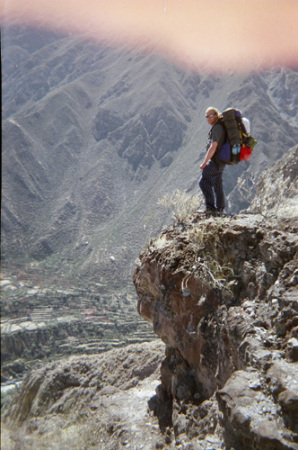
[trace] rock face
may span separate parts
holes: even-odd
[[[206,217],[198,213],[167,229],[142,252],[133,277],[138,297],[138,312],[152,323],[154,331],[162,340],[128,346],[98,355],[75,356],[49,364],[28,374],[15,397],[5,410],[3,429],[3,448],[40,448],[51,445],[58,449],[71,448],[91,448],[113,450],[124,448],[151,450],[156,448],[208,450],[231,449],[239,450],[248,449],[261,450],[298,449],[298,313],[297,219],[266,219],[260,215],[244,214],[236,216]]]
[[[156,448],[173,449],[236,449],[273,450],[298,448],[298,302],[297,219],[265,219],[260,215],[243,214],[235,217],[205,217],[198,213],[167,229],[142,252],[134,276],[134,282],[139,299],[138,310],[141,316],[152,323],[154,331],[162,341],[132,345],[97,355],[75,356],[49,364],[28,374],[15,397],[5,410],[2,437],[2,448],[42,448],[50,445],[57,449],[72,448],[91,448],[113,450],[124,448],[151,450]]]
[[[166,355],[161,368],[161,384],[156,401],[156,415],[160,414],[160,405],[167,403],[167,413],[163,410],[163,420],[175,430],[177,442],[185,448],[219,448],[252,449],[275,449],[298,448],[298,382],[297,349],[298,301],[297,220],[268,222],[261,216],[243,215],[233,218],[202,218],[199,214],[185,220],[183,224],[164,231],[140,256],[139,264],[134,275],[134,282],[139,297],[138,312],[152,323],[154,330],[166,344]],[[211,447],[204,446],[209,438],[213,443]]]
[[[248,210],[251,212],[259,213],[261,212],[265,215],[273,215],[283,217],[298,217],[298,146],[295,146],[278,161],[265,171],[265,173],[260,176],[256,184],[256,195]]]

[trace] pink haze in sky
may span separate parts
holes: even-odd
[[[0,22],[31,25],[65,33],[73,33],[96,42],[103,42],[112,46],[127,45],[142,51],[155,51],[169,58],[177,64],[199,71],[203,69],[220,72],[237,71],[243,72],[263,70],[276,66],[298,67],[298,1],[294,0],[113,0],[0,0]]]

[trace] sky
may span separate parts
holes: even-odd
[[[114,46],[126,45],[141,51],[154,51],[165,56],[180,65],[199,71],[203,69],[218,72],[238,71],[243,72],[257,71],[279,66],[298,68],[298,0],[0,0],[0,23],[25,24],[59,32],[76,34],[84,38]]]

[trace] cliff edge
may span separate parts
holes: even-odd
[[[249,212],[237,216],[207,217],[199,213],[187,217],[162,232],[156,239],[152,239],[139,257],[133,278],[138,298],[138,313],[150,322],[159,339],[149,343],[137,344],[96,355],[82,355],[56,361],[28,373],[14,398],[4,410],[1,437],[2,449],[37,448],[73,449],[92,448],[110,450],[128,448],[140,450],[165,449],[206,450],[273,450],[298,449],[298,277],[297,146],[261,177],[257,186],[257,197]]]
[[[166,345],[166,356],[161,365],[161,382],[152,406],[164,429],[168,427],[175,429],[176,443],[185,448],[298,449],[298,338],[298,304],[297,219],[269,220],[260,215],[243,214],[235,217],[206,218],[198,214],[187,219],[181,224],[166,230],[143,251],[134,274],[134,282],[139,299],[138,308],[140,315],[151,322],[155,332]]]
[[[134,275],[134,282],[138,296],[138,312],[152,323],[154,331],[161,339],[147,344],[139,344],[97,355],[74,356],[47,365],[28,374],[3,416],[2,445],[4,449],[17,448],[94,448],[110,450],[129,448],[141,450],[164,449],[212,449],[257,450],[298,449],[298,337],[298,303],[297,218],[265,218],[260,215],[244,214],[233,217],[205,217],[198,213],[187,218],[181,223],[166,229],[155,240],[151,240],[140,256]]]

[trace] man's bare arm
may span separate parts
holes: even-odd
[[[200,169],[203,170],[207,165],[210,159],[212,158],[216,151],[218,144],[217,142],[212,142],[212,143],[209,148],[206,154],[204,161],[200,166]]]

